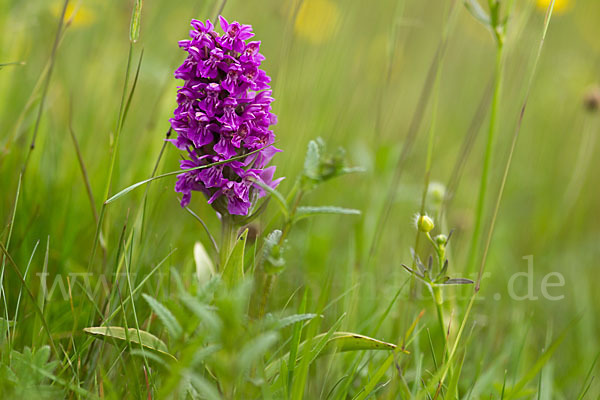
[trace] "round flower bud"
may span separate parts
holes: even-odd
[[[436,182],[431,182],[429,185],[428,190],[428,194],[430,197],[433,203],[437,204],[441,204],[445,196],[445,191],[446,191],[445,187],[442,183]]]
[[[433,219],[426,215],[421,215],[417,217],[416,222],[417,229],[422,232],[427,233],[433,230],[435,226],[434,223]]]
[[[596,86],[588,90],[584,98],[584,105],[586,109],[591,112],[596,112],[600,106],[600,87]]]
[[[437,245],[440,246],[445,246],[446,243],[448,239],[446,235],[440,234],[441,235],[437,235],[434,239]]]

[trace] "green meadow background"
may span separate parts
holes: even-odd
[[[468,155],[460,151],[483,100],[489,98],[496,51],[492,35],[462,7],[450,33],[439,76],[397,189],[390,184],[434,56],[443,36],[452,2],[439,0],[306,0],[306,4],[277,0],[227,0],[221,15],[253,26],[266,60],[262,66],[272,78],[277,144],[283,151],[274,158],[278,176],[286,176],[279,189],[286,194],[301,170],[308,141],[322,136],[330,148],[345,147],[350,165],[365,167],[365,172],[335,179],[306,196],[305,204],[342,206],[361,210],[361,216],[327,216],[299,223],[289,238],[285,271],[279,276],[268,307],[272,311],[300,302],[299,288],[310,288],[313,297],[337,300],[322,314],[324,332],[345,312],[341,330],[367,332],[409,277],[400,264],[410,264],[416,233],[411,219],[420,209],[429,132],[433,128],[434,140],[431,181],[447,185],[457,161],[465,162],[456,193],[444,215],[444,231],[452,230],[450,269],[452,276],[475,277],[465,266],[473,228],[489,111],[485,109]],[[482,287],[470,318],[460,390],[477,398],[498,398],[504,379],[509,387],[528,372],[552,340],[568,328],[564,341],[528,386],[524,398],[575,399],[599,367],[591,367],[600,349],[598,270],[600,257],[599,114],[584,107],[584,97],[600,80],[600,1],[572,0],[558,2],[534,79],[492,240]],[[67,288],[67,274],[92,272],[92,287],[100,274],[113,274],[122,230],[131,233],[134,218],[143,206],[144,188],[139,188],[107,206],[101,241],[105,244],[89,267],[96,226],[71,133],[76,137],[98,213],[104,198],[127,63],[132,0],[72,0],[76,13],[60,39],[33,150],[21,182],[18,202],[11,225],[21,169],[28,155],[63,2],[51,0],[0,0],[0,63],[24,62],[0,68],[0,238],[12,257],[23,273],[30,260],[26,281],[35,298],[42,298],[40,273],[47,272],[49,286],[60,276]],[[133,46],[132,77],[143,50],[137,83],[119,141],[111,194],[152,175],[175,104],[176,81],[171,74],[185,56],[176,41],[187,37],[190,18],[210,19],[222,4],[207,0],[144,1],[139,40]],[[178,269],[186,285],[194,279],[194,242],[210,243],[200,223],[179,206],[173,176],[154,181],[149,187],[143,232],[135,231],[131,270],[137,283],[170,252],[162,281],[153,276],[143,289],[165,302],[171,297],[170,268]],[[504,76],[484,224],[486,233],[541,35],[545,12],[534,1],[517,0],[505,47]],[[44,313],[55,339],[66,349],[82,343],[96,304],[75,284],[70,299],[64,299],[59,285],[44,305]],[[3,285],[2,315],[12,319],[18,302],[20,308],[10,348],[17,350],[48,344],[18,278],[6,266]],[[421,324],[436,330],[435,310],[426,292],[411,299],[407,284],[379,331],[378,338],[395,344],[422,309],[426,311]],[[470,288],[448,289],[446,309],[455,329],[462,319]],[[220,221],[199,193],[189,205],[217,237]],[[394,202],[372,260],[368,256],[388,190],[395,190]],[[304,398],[323,398],[334,382],[313,371]],[[158,173],[178,170],[179,151],[169,144],[160,162]],[[427,367],[432,361],[425,329],[411,352]],[[510,296],[511,277],[528,269],[527,255],[533,257],[532,277],[514,279],[514,292],[523,297],[531,289],[537,301]],[[542,280],[553,271],[564,276],[564,286],[548,288],[555,301],[542,294]],[[272,204],[258,223],[258,229],[272,229],[277,208]],[[585,398],[600,397],[600,383],[594,380]],[[140,297],[137,313],[146,318],[151,311]],[[2,363],[8,363],[8,345],[3,337]],[[150,330],[165,337],[158,322]],[[388,372],[392,387],[396,376],[393,366]],[[117,386],[119,371],[111,376]]]

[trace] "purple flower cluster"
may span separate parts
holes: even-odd
[[[273,180],[274,166],[266,167],[275,153],[281,151],[271,146],[276,138],[269,126],[276,123],[276,116],[271,113],[271,101],[270,78],[259,67],[264,58],[259,52],[260,41],[246,41],[254,36],[251,25],[243,25],[236,22],[228,23],[223,17],[219,17],[223,35],[218,34],[209,20],[204,23],[197,20],[191,20],[190,40],[181,40],[178,45],[189,53],[187,58],[175,72],[175,77],[184,80],[184,85],[178,88],[177,99],[178,105],[170,122],[173,129],[179,135],[172,141],[179,150],[186,150],[189,157],[180,162],[181,169],[188,169],[221,161],[262,149],[244,158],[207,168],[179,174],[175,190],[183,195],[181,203],[185,207],[190,201],[192,191],[201,191],[218,212],[239,215],[247,215],[254,200],[266,194],[256,181],[275,188],[282,178]]]

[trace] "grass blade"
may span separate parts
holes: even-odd
[[[361,211],[355,209],[351,209],[333,206],[319,206],[315,207],[311,206],[307,206],[303,207],[298,207],[295,215],[295,219],[297,220],[318,215],[327,214],[352,215],[360,215]]]
[[[43,313],[36,300],[32,293],[28,287],[25,280],[18,267],[2,243],[0,241],[0,249],[6,257],[13,270],[18,277],[21,282],[22,286],[25,290],[33,304],[36,312],[40,318],[44,329],[48,337],[51,347],[57,358],[60,358],[60,354],[55,344],[53,337]]]
[[[65,0],[60,17],[50,57],[48,70],[42,90],[41,98],[33,130],[32,138],[27,155],[22,168],[21,174],[24,176],[32,153],[35,147],[37,137],[48,91],[53,70],[55,65],[56,55],[64,25],[66,11],[69,4],[69,0]]]
[[[506,399],[508,400],[519,397],[520,392],[530,381],[534,379],[550,359],[565,338],[569,330],[575,323],[570,323],[563,331],[558,338],[553,341],[548,348],[538,359],[525,375],[511,388],[506,395]]]
[[[242,159],[250,155],[257,153],[262,150],[273,145],[272,143],[271,145],[262,147],[251,152],[233,157],[226,160],[216,162],[209,164],[182,170],[174,171],[155,176],[142,181],[136,183],[122,190],[116,194],[106,200],[104,203],[106,205],[113,202],[124,195],[141,186],[149,182],[166,177],[192,171],[204,169],[228,163],[237,160]]]

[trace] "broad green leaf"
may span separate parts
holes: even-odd
[[[295,217],[296,220],[322,214],[330,214],[353,215],[359,215],[362,213],[358,210],[354,209],[349,209],[340,207],[332,206],[320,206],[312,207],[309,206],[305,207],[298,207]]]
[[[349,332],[335,332],[331,333],[327,332],[313,337],[311,342],[316,344],[311,354],[316,358],[336,352],[341,352],[367,350],[395,350],[399,348],[396,345],[366,336]],[[268,365],[265,371],[267,377],[270,378],[279,371],[280,364],[289,358],[289,354],[287,354]],[[297,354],[302,354],[307,341],[300,343],[297,349]],[[329,335],[329,337],[322,346],[321,340]]]
[[[143,347],[169,357],[176,360],[174,356],[169,353],[165,343],[155,336],[148,332],[140,330],[139,332],[141,339],[141,344],[138,335],[138,331],[134,328],[128,328],[127,334],[124,327],[110,326],[112,327],[89,327],[82,330],[91,335],[104,340],[113,339],[126,342],[128,337],[131,342],[139,344]]]
[[[170,310],[157,300],[150,296],[146,294],[142,294],[143,297],[150,306],[154,312],[165,326],[172,337],[176,338],[180,336],[183,330],[181,326],[175,317]]]
[[[222,273],[223,281],[230,287],[234,287],[244,279],[244,251],[248,232],[247,228],[238,238],[234,247],[226,263]]]

